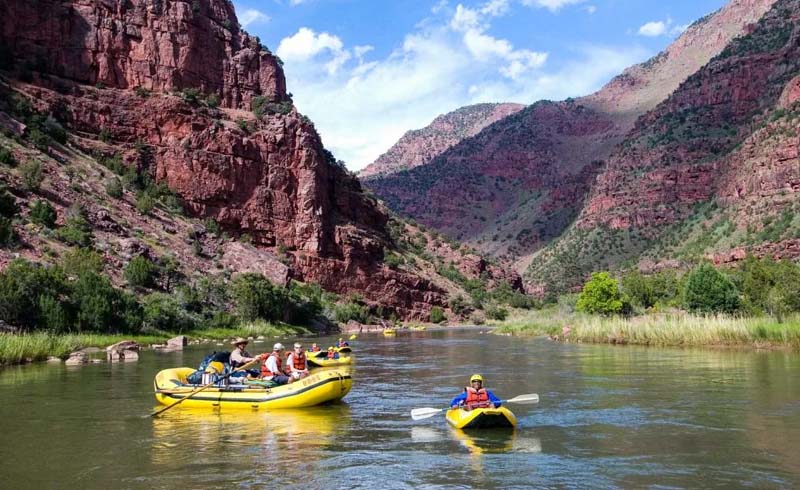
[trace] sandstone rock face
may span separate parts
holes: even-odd
[[[79,0],[67,1],[45,0],[34,2],[23,0],[11,0],[0,3],[0,43],[10,47],[19,61],[36,60],[39,69],[79,83],[121,88],[141,88],[155,91],[194,88],[206,94],[217,94],[224,107],[249,109],[250,102],[256,96],[264,96],[277,101],[286,100],[285,78],[276,58],[261,46],[258,40],[241,31],[232,4],[227,0],[145,0],[111,1]]]
[[[485,128],[506,117],[523,109],[524,105],[507,103],[503,104],[480,104],[463,107],[455,111],[438,117],[426,128],[407,132],[392,148],[359,173],[360,179],[367,179],[417,167],[428,163],[436,157],[456,144],[477,134]]]
[[[364,183],[397,212],[502,259],[516,262],[520,272],[530,263],[529,257],[563,233],[580,212],[597,175],[634,126],[636,119],[662,102],[690,76],[723,50],[734,37],[746,32],[774,4],[776,0],[733,0],[717,12],[695,23],[664,52],[647,62],[630,68],[593,95],[557,103],[541,102],[509,116],[485,128],[475,136],[461,141],[427,163],[402,174],[371,175]],[[651,189],[646,197],[652,200],[677,197],[688,202],[708,196],[707,179],[691,166],[684,169],[671,169],[663,175],[652,175],[653,179],[675,182],[676,191],[659,196],[659,191]],[[669,210],[649,210],[638,216],[615,216],[608,219],[615,227],[642,220],[674,218]],[[613,184],[619,175],[610,167],[603,177]],[[593,202],[597,209],[614,204],[613,199],[607,203]]]
[[[283,263],[273,254],[269,251],[239,242],[228,242],[223,247],[223,256],[221,262],[225,267],[238,273],[256,273],[261,274],[268,278],[272,283],[283,286],[288,285],[291,278],[291,269]]]
[[[283,71],[275,58],[239,29],[230,3],[225,0],[130,0],[126,2],[43,0],[34,4],[21,0],[0,3],[1,43],[11,47],[15,59],[42,58],[31,84],[17,83],[15,90],[30,99],[39,110],[53,114],[76,135],[71,142],[89,153],[122,153],[126,164],[136,166],[179,194],[191,215],[215,220],[232,236],[249,235],[255,247],[285,250],[293,278],[321,283],[328,290],[344,294],[357,293],[371,305],[379,304],[405,318],[425,318],[431,306],[445,304],[443,292],[429,281],[404,272],[391,270],[382,263],[384,248],[390,245],[386,231],[387,215],[363,191],[357,179],[328,159],[312,123],[293,109],[286,96]],[[223,108],[175,95],[156,92],[173,88],[194,88],[220,96]],[[282,111],[271,111],[259,119],[244,110],[256,95],[284,103]],[[107,232],[127,233],[124,228],[88,203],[92,223]],[[119,244],[124,255],[132,256],[146,252],[133,240]],[[255,268],[273,269],[273,261],[257,254],[252,257],[269,263]],[[102,133],[109,144],[88,140]],[[131,87],[154,89],[151,95]],[[202,253],[214,256],[215,251],[203,248]],[[236,250],[227,255],[235,263]]]
[[[188,337],[181,335],[168,340],[167,345],[167,349],[178,350],[182,350],[188,343]]]

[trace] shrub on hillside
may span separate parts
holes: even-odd
[[[36,192],[39,190],[44,178],[41,163],[34,160],[20,166],[20,174],[23,186],[27,191]]]
[[[118,199],[122,198],[124,193],[123,188],[121,181],[118,178],[114,177],[107,181],[105,188],[108,195],[113,198]]]
[[[447,319],[442,308],[437,306],[435,306],[430,309],[429,318],[430,322],[436,324],[441,323]]]
[[[61,267],[66,274],[70,276],[78,277],[88,273],[100,274],[103,270],[104,266],[104,261],[102,256],[93,250],[86,248],[76,248],[68,251],[62,256],[60,263]]]
[[[619,314],[623,314],[628,312],[630,308],[629,299],[620,292],[617,280],[611,277],[608,272],[597,272],[591,274],[591,279],[585,284],[576,304],[576,309],[579,311],[593,314],[597,313],[605,315]]]
[[[14,196],[6,190],[4,186],[0,185],[0,216],[8,218],[12,218],[15,217],[19,210]]]
[[[9,218],[0,217],[0,247],[8,247],[14,243],[15,235],[12,222]]]
[[[193,329],[197,323],[197,319],[183,308],[181,304],[172,296],[162,293],[153,293],[143,297],[142,302],[143,319],[145,327],[174,332],[181,332]]]
[[[92,241],[92,237],[91,226],[86,218],[85,211],[80,204],[76,203],[70,207],[64,226],[57,231],[57,236],[64,242],[70,245],[82,247],[87,247],[91,245]]]
[[[44,267],[27,261],[23,259],[15,259],[0,274],[0,319],[9,324],[28,330],[32,329],[37,326],[39,318],[39,298],[44,295],[48,295],[54,298],[61,298],[67,291],[67,283],[66,278],[59,267]]]
[[[50,228],[54,227],[56,222],[57,216],[56,212],[53,206],[47,201],[39,199],[32,204],[29,215],[31,222]]]
[[[371,316],[369,312],[369,308],[365,305],[359,304],[356,302],[346,302],[348,303],[336,304],[334,307],[334,320],[340,323],[347,323],[352,320],[362,324],[366,324],[370,322]]]
[[[144,215],[148,215],[152,211],[156,204],[155,199],[147,192],[140,192],[137,197],[136,203],[136,207],[138,211]]]
[[[267,278],[260,274],[249,273],[239,275],[231,283],[231,296],[237,316],[243,321],[252,321],[259,319],[270,321],[278,321],[282,319],[284,310],[284,302],[286,295],[283,290],[273,285]]]
[[[740,305],[739,293],[733,282],[724,274],[708,263],[704,263],[692,270],[687,277],[684,296],[684,305],[688,311],[703,313],[731,313],[737,310]]]
[[[16,166],[17,162],[12,153],[10,149],[2,147],[4,148],[0,148],[0,164],[11,166]]]
[[[485,312],[488,319],[503,321],[508,317],[508,310],[497,305],[493,305],[486,308]]]
[[[124,272],[124,276],[129,285],[136,287],[143,287],[147,288],[155,286],[158,268],[155,264],[145,257],[141,256],[136,256],[126,266]]]

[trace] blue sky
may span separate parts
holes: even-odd
[[[288,87],[299,110],[313,119],[327,147],[353,171],[365,167],[398,140],[408,130],[426,126],[438,115],[468,104],[483,102],[516,102],[529,104],[544,98],[557,100],[591,93],[631,64],[646,60],[670,44],[689,23],[723,6],[726,0],[480,0],[476,1],[414,0],[233,0],[240,20],[247,31],[260,37],[262,42],[284,59]]]

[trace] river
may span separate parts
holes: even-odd
[[[797,353],[720,350],[690,350],[551,343],[547,340],[504,337],[474,331],[404,332],[394,338],[362,335],[355,343],[354,387],[343,403],[299,411],[252,412],[174,409],[155,419],[145,416],[156,408],[151,383],[157,370],[180,365],[195,366],[213,346],[194,346],[177,353],[142,352],[139,363],[101,364],[73,368],[42,364],[0,369],[0,416],[3,438],[0,448],[0,487],[11,489],[118,489],[419,488],[800,488],[800,357]],[[442,415],[414,423],[407,414],[413,407],[444,407],[475,371],[483,374],[490,389],[503,399],[526,393],[539,393],[539,405],[508,405],[518,417],[517,431],[462,432],[448,427]],[[250,344],[250,352],[266,349],[267,344]]]

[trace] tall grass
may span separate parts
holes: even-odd
[[[151,344],[160,342],[168,338],[164,336],[132,336],[89,334],[77,334],[55,335],[50,333],[39,332],[23,334],[0,334],[0,365],[46,360],[48,356],[65,357],[70,353],[85,347],[106,347],[122,340],[134,340],[142,344]]]
[[[70,353],[86,347],[98,347],[103,348],[123,340],[133,340],[142,345],[162,343],[178,334],[159,331],[149,335],[69,334],[59,335],[43,332],[19,334],[0,333],[0,366],[45,360],[50,356],[65,358]],[[274,324],[263,321],[253,321],[230,329],[221,328],[184,332],[185,335],[196,338],[219,339],[238,337],[288,337],[310,335],[311,331],[305,328],[282,324]]]
[[[777,346],[800,348],[800,316],[791,317],[781,323],[770,317],[696,316],[680,312],[649,314],[630,318],[598,316],[564,312],[553,309],[539,311],[516,317],[499,324],[498,332],[519,335],[548,335],[564,339],[563,327],[568,326],[570,330],[567,336],[569,340],[585,342],[667,346],[724,346],[747,345],[760,347]]]

